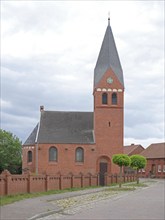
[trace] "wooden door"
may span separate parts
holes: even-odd
[[[104,162],[100,162],[100,180],[99,185],[104,186],[105,184],[105,173],[107,172],[108,164]]]

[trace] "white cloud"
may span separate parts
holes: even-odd
[[[124,73],[125,85],[125,143],[132,142],[144,143],[146,146],[155,141],[159,142],[163,141],[164,117],[164,12],[164,1],[158,1],[53,1],[3,1],[1,4],[2,19],[1,24],[1,35],[2,77],[1,81],[2,85],[2,101],[3,128],[9,130],[24,140],[36,124],[39,117],[39,105],[45,105],[46,110],[64,110],[93,111],[93,72],[106,28],[107,22],[108,11],[110,11],[112,28]],[[69,101],[67,97],[71,97]]]

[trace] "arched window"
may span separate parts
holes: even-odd
[[[117,93],[112,93],[112,105],[117,105]]]
[[[27,160],[28,162],[32,162],[32,151],[28,151],[28,155]]]
[[[52,147],[49,148],[49,161],[57,161],[57,155],[58,157],[57,153],[58,155],[57,148],[52,146]]]
[[[102,104],[108,104],[108,97],[107,93],[103,93],[102,96]]]
[[[83,162],[84,160],[84,149],[80,147],[79,146],[76,150],[76,162]]]

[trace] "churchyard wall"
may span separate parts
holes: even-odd
[[[11,195],[28,193],[43,192],[51,190],[60,190],[70,188],[80,188],[94,186],[98,186],[99,184],[99,174],[93,175],[89,173],[84,175],[85,174],[80,173],[79,175],[67,174],[69,175],[59,175],[61,174],[53,175],[35,175],[30,173],[19,175],[14,175],[10,174],[6,169],[0,176],[0,195],[2,196],[7,195]],[[108,185],[119,182],[119,176],[117,175],[111,175],[105,174],[105,185]],[[136,176],[130,175],[129,175],[121,177],[123,178],[122,182],[127,182],[136,180]]]

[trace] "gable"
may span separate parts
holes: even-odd
[[[139,154],[145,149],[140,145],[131,144],[131,145],[124,146],[124,154],[126,154],[130,156],[131,155],[135,154]]]

